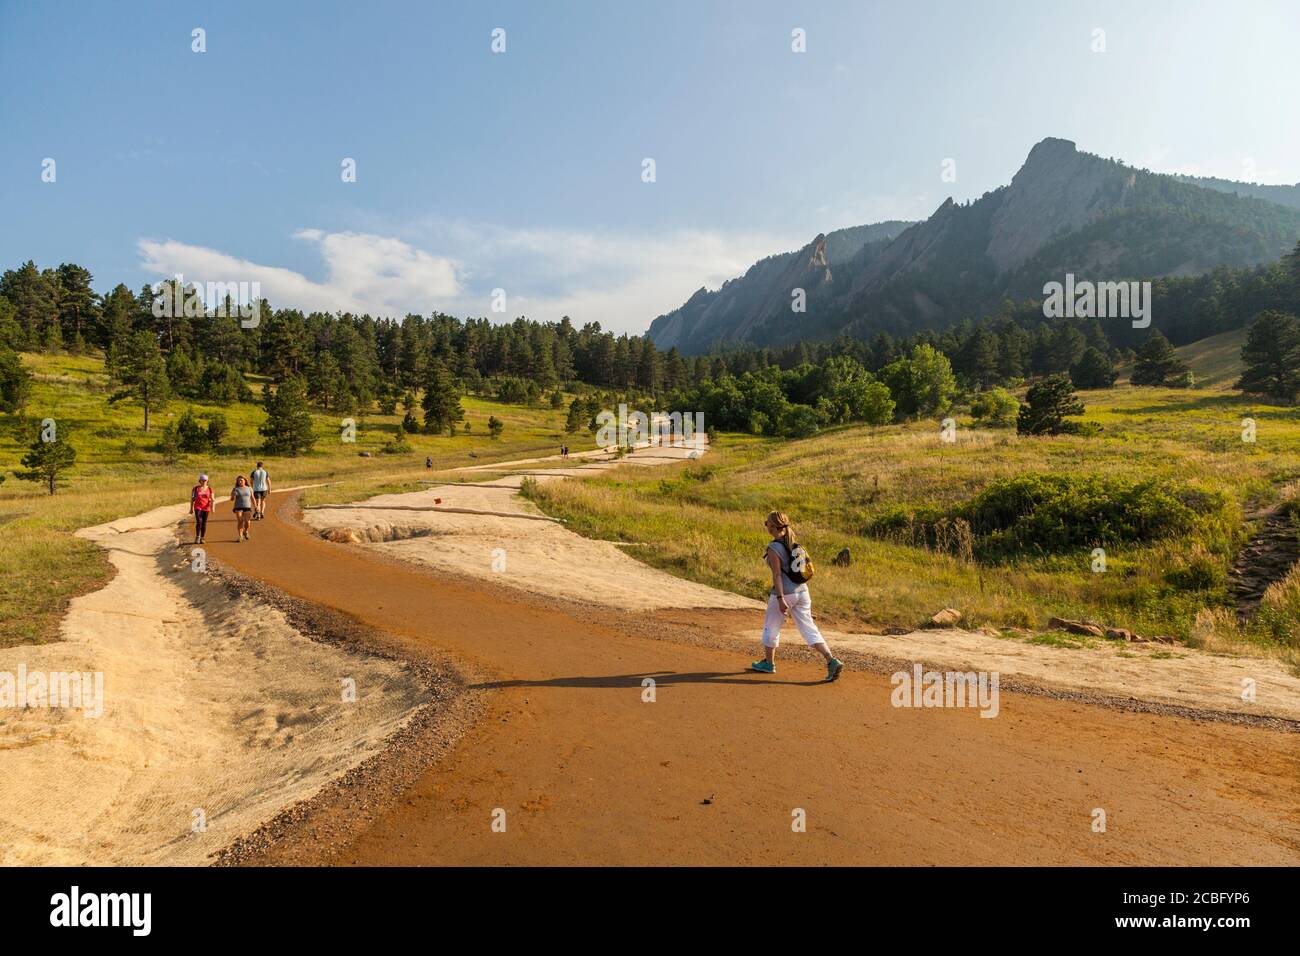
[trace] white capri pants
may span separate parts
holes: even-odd
[[[809,646],[827,643],[812,618],[810,592],[805,586],[791,593],[786,593],[786,601],[792,618],[798,630]],[[780,633],[785,617],[781,611],[776,595],[770,595],[766,611],[762,640],[765,646],[774,648],[778,646]]]

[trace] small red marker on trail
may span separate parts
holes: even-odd
[[[439,505],[443,502],[441,498],[435,498],[435,505]]]

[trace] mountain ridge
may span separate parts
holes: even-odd
[[[866,337],[880,330],[902,335],[923,328],[938,328],[994,310],[1004,298],[1037,298],[1045,281],[1060,280],[1066,272],[1101,280],[1142,279],[1201,274],[1220,266],[1252,266],[1281,256],[1300,238],[1300,209],[1236,191],[1184,182],[1181,177],[1139,169],[1079,150],[1073,141],[1049,136],[1035,145],[1009,183],[961,205],[949,197],[927,219],[914,223],[884,223],[821,234],[799,251],[766,258],[711,293],[702,288],[680,308],[655,318],[647,332],[659,348],[697,354],[730,342],[773,346],[842,334]],[[794,290],[803,289],[806,311],[790,308]]]

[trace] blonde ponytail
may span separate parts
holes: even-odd
[[[771,511],[768,517],[768,521],[777,526],[780,530],[780,537],[782,541],[786,546],[788,551],[792,549],[796,543],[795,536],[789,518],[784,512],[776,511]]]

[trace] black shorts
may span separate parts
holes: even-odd
[[[268,493],[265,491],[254,491],[253,494],[254,499],[259,500],[265,499]]]
[[[250,506],[249,508],[236,508],[232,509],[237,513],[242,512],[249,512],[253,510]]]

